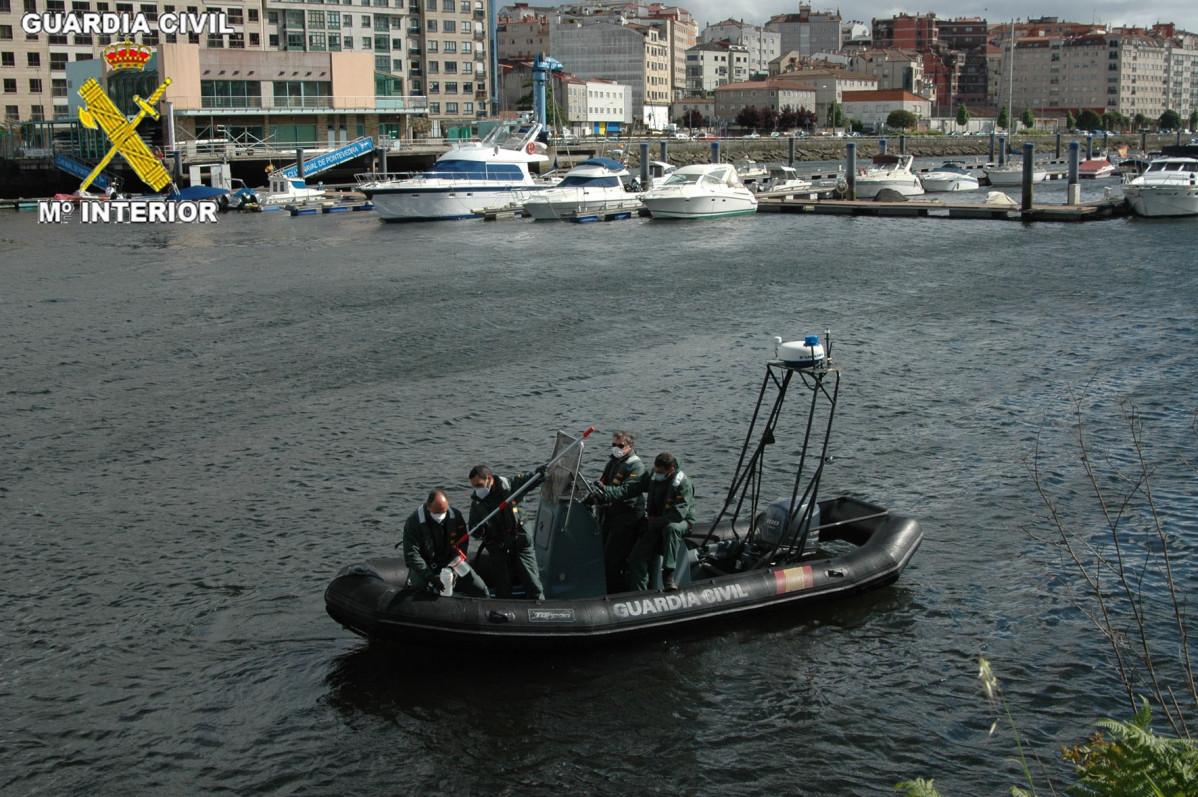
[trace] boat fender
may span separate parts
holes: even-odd
[[[529,142],[526,147],[526,152],[531,155],[535,153],[536,147],[533,142]]]
[[[686,474],[682,471],[678,470],[676,474],[671,483],[672,488],[677,488],[682,482],[682,480],[686,478]]]

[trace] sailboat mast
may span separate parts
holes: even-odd
[[[1012,17],[1008,52],[1010,64],[1009,67],[1009,87],[1007,100],[1008,112],[1008,138],[1009,140],[1014,131],[1013,86],[1014,59],[1015,41],[1015,19]]]

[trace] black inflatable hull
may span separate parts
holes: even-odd
[[[809,557],[795,563],[726,573],[708,564],[692,568],[690,581],[675,591],[630,592],[583,599],[529,601],[435,596],[402,588],[407,575],[401,560],[382,559],[344,568],[325,590],[327,613],[346,628],[365,637],[417,645],[504,649],[573,647],[709,624],[737,615],[766,611],[794,611],[811,603],[843,598],[886,586],[897,579],[922,541],[922,533],[915,519],[897,516],[850,498],[839,498],[820,503],[822,519],[820,529],[821,547],[846,548]]]

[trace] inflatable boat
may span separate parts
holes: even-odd
[[[917,550],[923,536],[917,521],[851,496],[818,500],[840,376],[816,335],[789,344],[777,343],[778,359],[768,362],[753,418],[722,508],[710,521],[696,524],[685,536],[674,576],[678,589],[663,591],[659,565],[649,590],[607,594],[600,527],[592,508],[583,503],[592,488],[581,475],[583,439],[559,432],[553,455],[543,470],[534,541],[545,597],[538,601],[440,594],[409,588],[403,558],[380,558],[344,567],[325,590],[326,612],[346,629],[369,638],[422,646],[507,649],[572,647],[708,625],[741,615],[772,611],[798,613],[814,603],[843,599],[894,583]],[[784,398],[797,377],[811,397],[805,420],[793,426],[799,465],[789,494],[766,504],[760,493],[768,480],[767,451],[789,435],[780,422]]]

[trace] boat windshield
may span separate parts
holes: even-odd
[[[543,500],[553,502],[566,501],[573,498],[580,500],[589,493],[581,479],[575,477],[579,470],[584,446],[577,445],[553,464],[546,473],[546,477],[541,487],[540,496]],[[578,439],[558,430],[551,460],[555,459]]]
[[[1147,170],[1149,172],[1185,172],[1198,171],[1198,161],[1155,161],[1150,164]]]
[[[438,161],[424,174],[426,178],[452,179],[459,180],[473,179],[480,180],[523,180],[523,173],[518,164],[499,164],[480,161],[447,159]]]
[[[690,172],[676,172],[669,177],[665,185],[668,186],[677,186],[698,183],[704,175],[702,173]]]
[[[622,184],[617,176],[592,177],[579,175],[571,176],[567,175],[561,182],[557,184],[557,187],[576,187],[580,186],[593,187],[616,187]]]

